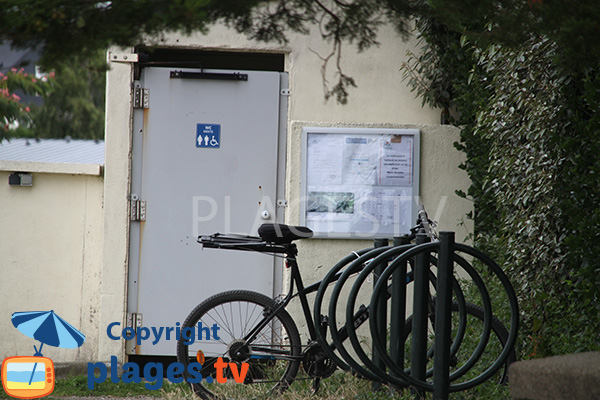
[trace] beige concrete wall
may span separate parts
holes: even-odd
[[[26,336],[12,326],[11,313],[21,311],[45,311],[52,310],[86,335],[86,342],[78,349],[61,349],[45,345],[41,352],[55,362],[80,361],[89,361],[97,358],[98,350],[100,302],[103,230],[103,182],[100,166],[10,162],[0,161],[0,289],[2,300],[0,304],[0,359],[10,356],[30,356],[34,354],[33,344],[39,347],[39,342]],[[33,171],[33,187],[8,186],[8,175],[14,171]]]
[[[353,45],[343,44],[341,64],[344,73],[355,79],[358,88],[351,88],[347,105],[338,105],[334,99],[324,100],[323,60],[332,50],[331,44],[322,39],[316,27],[308,35],[288,34],[289,43],[285,45],[266,43],[259,43],[248,40],[245,36],[221,26],[213,26],[205,36],[199,34],[187,36],[170,33],[146,42],[159,46],[172,46],[183,48],[230,51],[256,51],[280,53],[287,55],[285,69],[290,74],[290,85],[289,120],[304,120],[329,122],[372,123],[437,124],[440,120],[440,111],[421,107],[421,102],[402,79],[401,65],[406,59],[407,50],[416,51],[416,39],[404,41],[390,25],[381,27],[378,38],[380,45],[359,53]],[[337,71],[333,57],[327,67],[325,77],[329,88],[337,82]]]
[[[130,183],[132,111],[132,68],[130,63],[113,63],[107,73],[105,158],[104,215],[103,262],[102,266],[103,284],[100,295],[100,325],[102,330],[99,345],[98,361],[109,361],[112,355],[117,355],[121,361],[124,354],[124,342],[111,340],[106,336],[106,327],[117,320],[123,327],[126,319],[126,296],[129,229],[128,198]]]

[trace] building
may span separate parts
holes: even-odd
[[[454,193],[458,189],[466,190],[470,184],[465,172],[457,167],[464,158],[452,145],[459,139],[458,129],[440,124],[440,111],[422,107],[402,78],[400,67],[409,49],[415,48],[415,39],[404,42],[391,27],[384,27],[379,34],[380,46],[361,53],[350,47],[343,47],[343,72],[355,78],[358,88],[352,90],[345,106],[324,98],[324,83],[334,81],[336,72],[331,65],[323,72],[323,59],[331,50],[317,32],[291,36],[287,46],[257,43],[223,26],[213,26],[206,35],[165,34],[129,49],[111,48],[108,54],[105,167],[0,163],[0,195],[4,203],[1,219],[4,282],[12,297],[2,308],[0,323],[4,356],[27,354],[32,340],[17,335],[8,318],[12,312],[57,307],[86,337],[86,343],[76,351],[49,349],[47,355],[56,361],[108,361],[111,356],[173,355],[176,341],[156,347],[108,338],[107,327],[116,321],[120,328],[139,322],[143,326],[172,326],[183,319],[198,302],[221,287],[246,287],[274,294],[284,289],[282,264],[246,254],[232,256],[201,250],[195,236],[214,232],[209,220],[230,231],[249,234],[262,220],[300,224],[303,215],[301,200],[306,195],[302,180],[306,167],[305,128],[381,129],[406,129],[419,132],[420,164],[418,168],[419,198],[444,230],[456,230],[459,241],[467,235],[469,224],[463,220],[471,205]],[[339,259],[354,250],[372,245],[372,240],[318,238],[298,243],[306,283],[319,279]],[[8,175],[16,172],[33,173],[34,187],[8,187]],[[226,80],[194,79],[205,73],[228,75]],[[190,296],[190,283],[199,292]]]

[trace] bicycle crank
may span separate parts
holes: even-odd
[[[316,342],[311,342],[307,347],[303,354],[302,364],[305,371],[311,378],[326,378],[331,376],[336,369],[336,366],[332,359],[329,358],[323,350],[320,344]]]

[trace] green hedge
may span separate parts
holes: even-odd
[[[574,65],[564,62],[562,49],[546,36],[533,37],[519,46],[510,48],[496,44],[479,45],[436,23],[426,20],[418,23],[422,36],[423,51],[404,67],[413,86],[426,103],[439,107],[449,107],[455,110],[453,122],[462,128],[461,142],[456,146],[467,154],[464,166],[473,181],[468,193],[458,193],[474,201],[475,243],[499,262],[508,273],[517,291],[522,312],[520,351],[524,358],[600,349],[600,134],[600,64]],[[446,50],[445,56],[435,55]]]
[[[547,355],[598,348],[598,328],[600,324],[600,271],[595,262],[600,254],[597,228],[600,224],[600,177],[599,173],[600,138],[594,134],[598,121],[596,110],[600,110],[600,87],[591,80],[592,70],[581,73],[567,72],[553,63],[559,51],[554,43],[545,38],[533,38],[519,49],[508,49],[491,45],[479,55],[477,62],[484,74],[477,76],[483,82],[488,82],[487,88],[491,94],[483,109],[478,112],[475,120],[474,135],[487,143],[489,155],[487,169],[479,183],[483,197],[492,199],[491,203],[478,205],[478,212],[496,220],[489,230],[481,226],[480,239],[496,257],[502,260],[517,288],[523,313],[525,348],[530,355]],[[564,340],[577,334],[576,340]]]

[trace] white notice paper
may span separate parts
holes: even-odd
[[[311,135],[308,141],[307,149],[308,159],[308,164],[310,167],[307,171],[307,179],[314,184],[322,184],[326,185],[331,184],[338,185],[342,183],[342,168],[343,162],[342,155],[343,147],[340,145],[341,139],[334,135]]]
[[[395,135],[389,138],[381,139],[381,148],[378,184],[386,186],[412,186],[412,167],[413,137],[403,137],[399,135]]]

